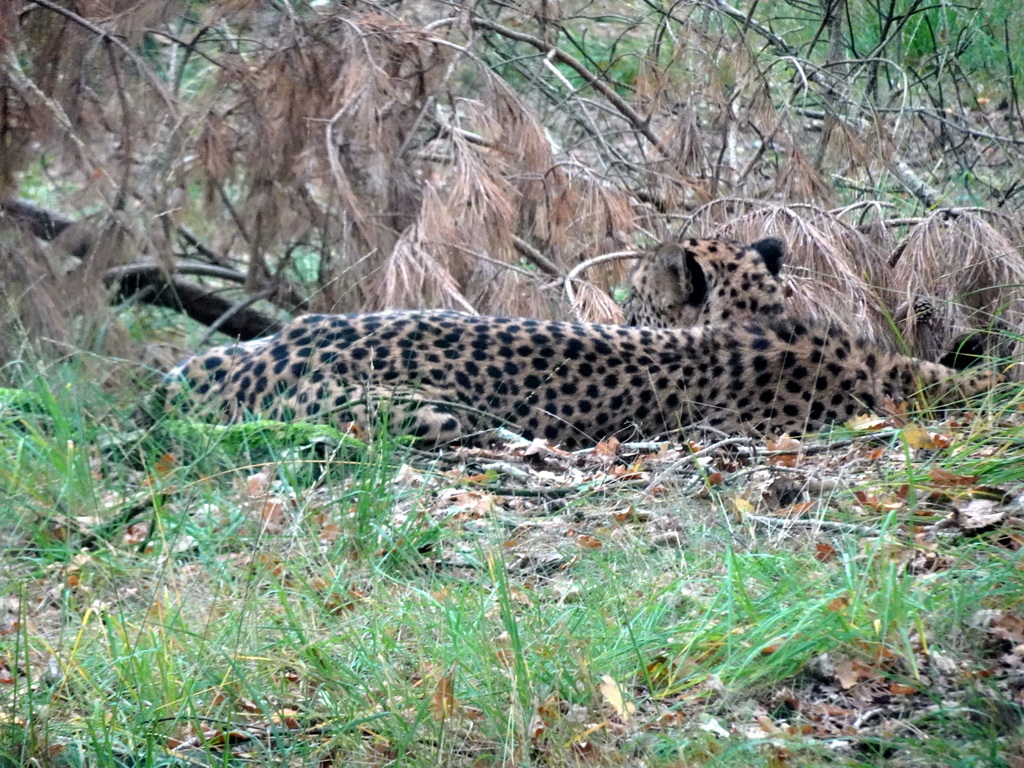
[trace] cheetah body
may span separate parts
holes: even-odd
[[[220,419],[237,419],[250,412],[273,418],[355,423],[372,430],[385,421],[391,430],[415,435],[426,443],[485,442],[488,429],[507,424],[523,435],[572,448],[610,437],[663,436],[685,428],[737,433],[807,432],[881,405],[887,397],[899,401],[928,386],[940,397],[955,391],[973,395],[992,384],[986,374],[958,378],[946,367],[870,348],[865,342],[779,315],[776,291],[757,292],[752,279],[775,279],[761,251],[773,255],[778,241],[746,249],[714,241],[713,259],[701,265],[701,315],[715,321],[687,328],[650,328],[475,316],[449,311],[402,311],[349,315],[307,315],[294,320],[277,334],[260,340],[215,348],[184,361],[166,379],[169,401],[186,410],[205,409]]]

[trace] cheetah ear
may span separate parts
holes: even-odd
[[[708,282],[704,271],[690,249],[684,249],[683,271],[685,275],[685,282],[689,289],[689,294],[686,300],[689,305],[699,307],[706,301],[708,293]]]
[[[778,275],[781,269],[783,260],[785,258],[786,244],[782,239],[776,238],[765,238],[751,244],[750,247],[759,253],[769,271],[774,275]]]

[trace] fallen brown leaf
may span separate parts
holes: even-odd
[[[902,435],[905,442],[909,447],[916,449],[926,449],[930,450],[936,448],[933,444],[931,436],[926,429],[919,425],[915,424],[911,424],[904,428]]]
[[[602,676],[601,681],[598,687],[600,693],[613,710],[623,721],[628,722],[637,709],[634,703],[625,699],[620,685],[608,674]]]
[[[837,554],[837,550],[830,544],[826,542],[818,542],[816,546],[815,558],[820,562],[827,562],[835,558]]]
[[[900,509],[904,504],[902,500],[886,496],[880,496],[862,491],[858,490],[853,492],[855,497],[861,505],[876,512],[886,512]]]
[[[439,678],[434,689],[431,708],[433,719],[439,722],[445,720],[456,710],[457,702],[454,693],[454,669],[447,674]]]
[[[592,455],[605,458],[615,458],[620,444],[620,440],[614,436],[598,443],[591,451]]]
[[[754,507],[749,500],[740,497],[732,498],[732,502],[737,513],[738,522],[742,522],[745,516],[755,513]]]
[[[974,475],[962,475],[953,473],[941,468],[937,467],[929,471],[929,476],[932,482],[941,486],[953,486],[957,487],[975,485],[978,481],[978,476]]]
[[[857,659],[846,659],[836,664],[835,669],[836,677],[843,689],[847,690],[864,680],[869,680],[878,677],[878,671],[872,667]]]
[[[153,463],[153,471],[159,476],[165,476],[173,472],[176,466],[176,460],[173,454],[169,453],[164,453]]]
[[[777,517],[801,517],[815,505],[810,500],[789,505],[780,509],[775,513]]]
[[[721,472],[715,471],[711,471],[706,476],[706,484],[713,487],[722,485],[724,482],[724,478]]]
[[[856,431],[877,431],[891,425],[889,419],[872,414],[862,414],[851,419],[845,422],[845,426]]]
[[[849,605],[849,599],[843,595],[832,599],[826,607],[826,610],[833,612],[843,612]]]
[[[898,683],[891,683],[888,688],[889,692],[895,695],[910,695],[916,693],[917,689],[909,685]]]
[[[766,443],[767,450],[775,452],[782,451],[788,452],[781,455],[770,456],[766,463],[778,466],[791,467],[796,467],[802,458],[799,452],[802,446],[800,442],[791,437],[787,434],[783,434],[779,439],[774,441],[768,440]]]

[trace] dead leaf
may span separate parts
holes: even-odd
[[[788,517],[797,518],[802,516],[812,508],[814,504],[810,500],[789,505],[778,510],[775,513],[777,517]]]
[[[129,525],[124,534],[123,540],[125,544],[132,545],[140,544],[145,541],[149,534],[150,526],[149,522],[140,522]]]
[[[854,645],[861,649],[865,655],[869,655],[876,664],[884,664],[893,662],[898,657],[893,650],[883,643],[871,641],[855,640]],[[873,623],[876,632],[881,632],[881,622],[876,619]]]
[[[956,504],[956,522],[966,532],[976,534],[995,527],[1002,523],[1008,515],[1008,509],[993,499],[973,498],[963,503]]]
[[[289,521],[289,516],[285,505],[280,499],[274,498],[270,498],[265,500],[261,507],[259,515],[261,523],[261,530],[267,533],[280,533],[285,529]]]
[[[766,442],[767,450],[774,452],[787,452],[780,455],[770,456],[766,463],[778,466],[791,467],[796,467],[802,458],[799,453],[802,446],[800,442],[791,437],[787,434],[783,434],[779,439],[774,441],[770,440]]]
[[[285,708],[271,716],[270,720],[274,725],[281,726],[291,730],[298,730],[301,726],[298,718],[300,713],[293,709]]]
[[[453,686],[454,670],[438,679],[432,697],[432,715],[434,720],[439,722],[446,719],[455,712],[457,705]]]
[[[607,458],[616,458],[620,442],[618,438],[613,436],[600,442],[592,449],[591,454],[598,457]]]
[[[826,607],[826,610],[833,612],[843,612],[849,605],[849,599],[844,596],[840,596],[831,600]]]
[[[924,428],[916,424],[912,424],[904,428],[902,435],[905,443],[910,447],[916,449],[931,449],[934,447],[929,434]]]
[[[767,440],[766,445],[769,451],[777,451],[798,452],[801,448],[801,443],[785,432],[776,440]]]
[[[827,562],[835,558],[837,554],[837,550],[830,544],[826,542],[820,542],[816,544],[815,558],[820,562]]]
[[[176,466],[176,460],[173,454],[165,453],[157,458],[153,465],[153,470],[158,476],[162,477],[168,475],[173,472]]]
[[[876,678],[879,674],[875,669],[857,659],[846,659],[836,664],[835,669],[835,675],[841,686],[844,690],[848,690],[862,681]]]
[[[602,546],[602,542],[597,538],[593,536],[585,534],[582,534],[576,538],[577,544],[582,547],[588,549],[597,549]]]
[[[474,490],[456,492],[451,494],[448,500],[456,520],[476,520],[494,510],[494,496],[487,492]]]
[[[888,416],[892,426],[901,427],[907,423],[907,417],[909,410],[909,403],[904,400],[897,403],[890,397],[883,398],[882,410]]]
[[[349,422],[341,426],[341,431],[345,434],[353,437],[361,441],[366,441],[366,436],[365,431],[357,422]]]
[[[643,523],[648,522],[651,518],[651,512],[638,510],[631,503],[625,510],[612,513],[616,522],[623,523],[631,522],[638,523]]]
[[[941,468],[937,467],[929,471],[929,476],[932,482],[940,486],[952,486],[957,487],[975,485],[978,481],[978,476],[974,475],[961,475],[953,473]]]
[[[337,523],[331,520],[326,520],[321,524],[318,537],[321,542],[327,544],[334,544],[340,536],[342,532],[341,526]]]
[[[252,714],[259,714],[263,711],[261,706],[251,699],[243,698],[237,699],[237,705],[240,710]]]
[[[648,475],[641,469],[639,463],[630,467],[619,465],[611,466],[607,471],[608,475],[620,480],[638,480],[643,479]]]
[[[538,712],[534,712],[528,727],[528,735],[531,742],[536,743],[547,730],[547,726],[541,716]]]
[[[885,496],[878,496],[874,494],[870,494],[864,491],[856,490],[853,494],[860,504],[869,509],[876,512],[886,512],[900,509],[904,504],[901,500]]]
[[[845,426],[851,430],[860,431],[877,431],[891,425],[888,419],[872,414],[862,414],[851,419],[845,422]]]
[[[916,693],[917,689],[912,686],[900,683],[891,683],[888,689],[891,694],[898,695],[910,695]]]
[[[230,745],[248,742],[253,738],[252,734],[239,729],[231,730],[211,729],[203,732],[200,743],[211,746],[217,746]]]
[[[755,510],[753,505],[747,500],[741,497],[736,497],[731,500],[738,515],[738,519],[741,523],[745,516],[753,514]]]
[[[621,687],[611,676],[606,674],[602,676],[601,681],[598,688],[603,697],[613,710],[623,721],[628,722],[636,710],[635,704],[631,701],[626,700],[623,695]]]
[[[271,476],[269,468],[260,472],[252,474],[246,477],[245,482],[245,488],[246,492],[250,497],[255,498],[259,497],[266,493],[271,480]]]

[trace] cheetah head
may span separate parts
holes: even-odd
[[[754,317],[777,316],[783,313],[784,286],[778,277],[785,254],[785,244],[781,239],[767,238],[747,245],[725,240],[690,240],[662,243],[638,263],[630,276],[631,292],[623,307],[627,324],[663,328],[692,326],[743,320]]]

